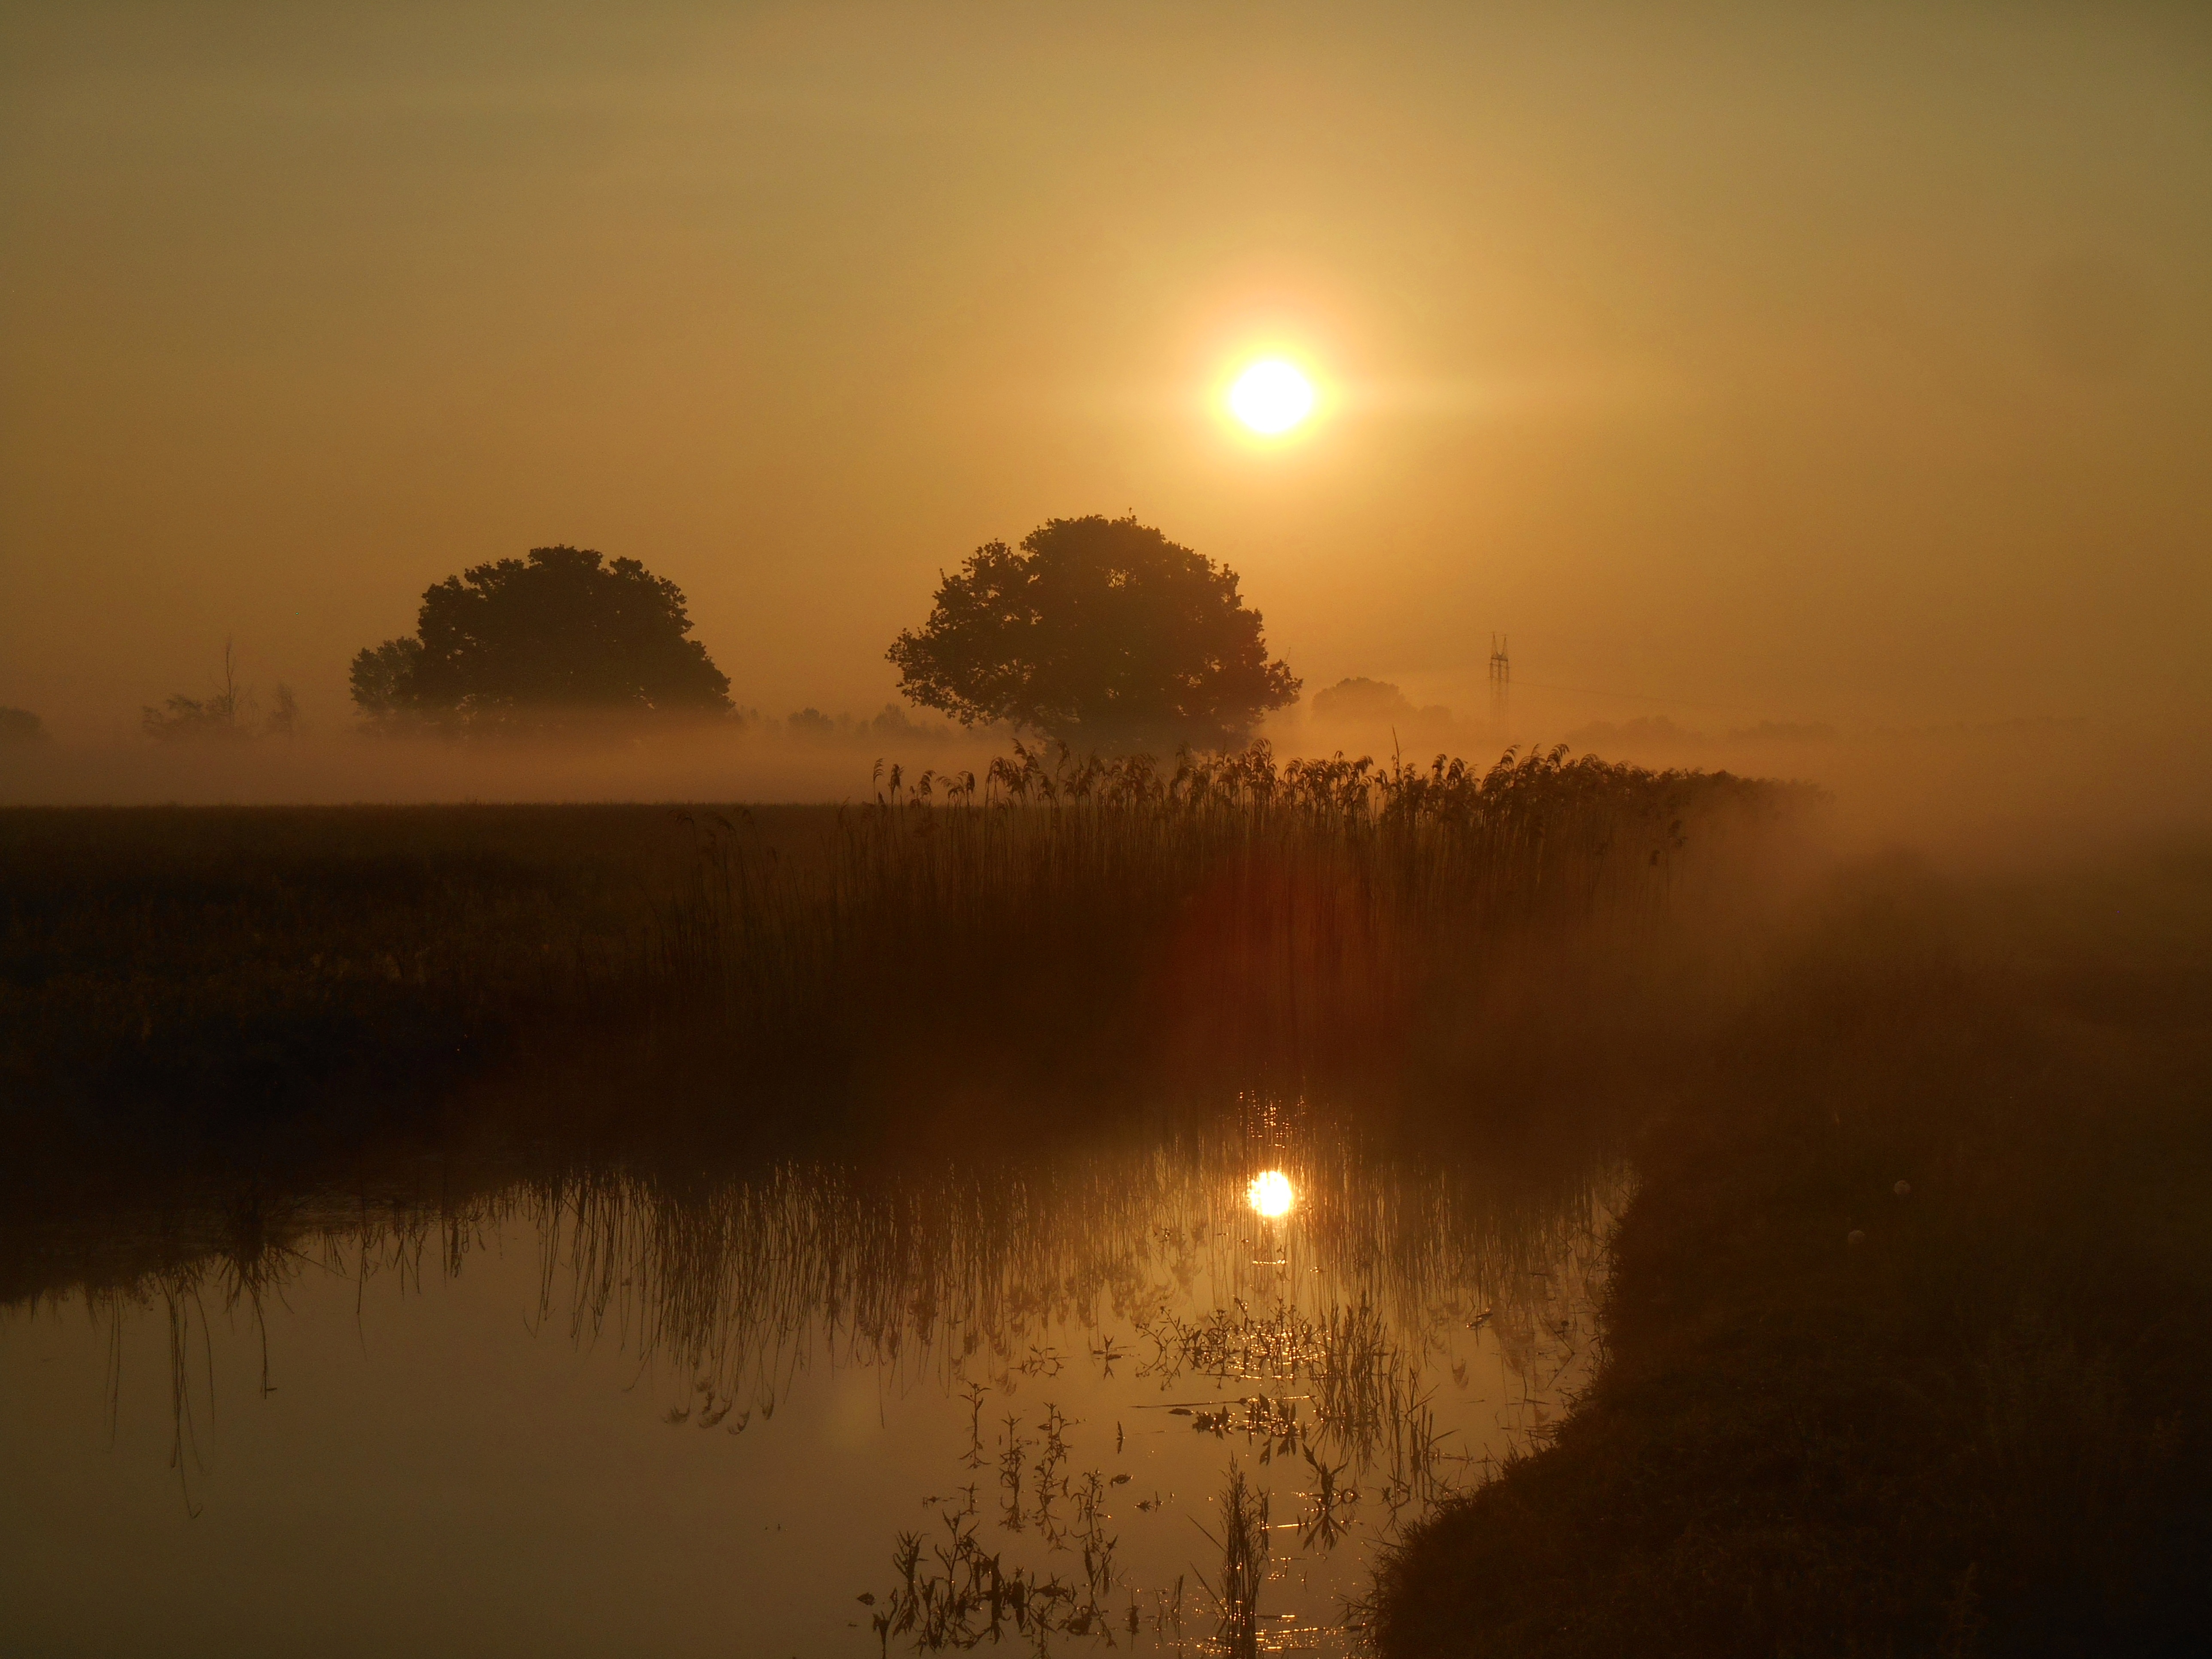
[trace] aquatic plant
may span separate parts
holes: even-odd
[[[1218,1584],[1202,1584],[1214,1599],[1218,1617],[1217,1639],[1231,1659],[1255,1659],[1259,1650],[1259,1600],[1268,1575],[1270,1561],[1269,1528],[1270,1496],[1266,1490],[1254,1487],[1234,1460],[1219,1502],[1219,1534],[1206,1534],[1221,1553]]]

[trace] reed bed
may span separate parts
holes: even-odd
[[[1054,1077],[1154,1084],[1218,1066],[1292,1091],[1304,1075],[1449,1046],[1468,1027],[1472,980],[1534,981],[1530,942],[1664,933],[1750,849],[1809,798],[1805,791],[1720,775],[1656,772],[1551,751],[1509,754],[1487,769],[1441,757],[1425,768],[1356,759],[1278,761],[1263,743],[1237,755],[1104,759],[1017,747],[977,775],[879,768],[871,801],[840,809],[277,809],[0,814],[0,1128],[22,1139],[124,1115],[150,1145],[198,1130],[264,1139],[272,1124],[306,1118],[339,1137],[428,1109],[468,1079],[532,1062],[552,1084],[530,1097],[540,1117],[565,1085],[585,1110],[646,1073],[665,1115],[696,1109],[761,1127],[800,1097],[809,1122],[841,1099],[903,1109],[919,1096],[1022,1095]]]
[[[1435,980],[1504,951],[1511,939],[1597,925],[1632,933],[1663,921],[1688,854],[1741,846],[1814,799],[1811,790],[1712,774],[1656,771],[1551,751],[1510,752],[1486,770],[1441,755],[1426,768],[1343,758],[1278,762],[1264,741],[1233,756],[1103,758],[1015,747],[982,775],[879,772],[874,802],[839,812],[818,857],[802,860],[757,845],[742,817],[694,814],[698,854],[690,886],[662,917],[652,958],[658,1006],[708,1012],[757,1034],[856,1038],[840,1010],[877,1021],[886,1009],[923,1003],[950,1024],[977,1007],[1010,1035],[1024,1020],[1092,1026],[1124,1044],[1130,1027],[1198,1029],[1201,1040],[1308,1065],[1328,1053],[1331,1034],[1394,1034]]]

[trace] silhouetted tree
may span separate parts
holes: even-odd
[[[227,641],[219,686],[204,699],[173,694],[161,707],[142,706],[142,729],[149,738],[165,743],[243,740],[259,735],[290,737],[295,733],[297,714],[296,698],[289,685],[279,682],[275,690],[276,709],[258,731],[254,720],[257,702],[253,690],[237,682],[234,647]]]
[[[597,552],[558,545],[474,567],[425,591],[416,634],[359,652],[350,672],[353,699],[364,714],[381,725],[416,721],[480,727],[586,713],[723,714],[731,710],[727,679],[694,639],[682,591],[631,558],[605,559]]]
[[[0,746],[35,744],[45,740],[48,735],[39,715],[33,711],[9,707],[0,707]]]
[[[816,743],[848,740],[892,744],[901,748],[943,744],[950,735],[950,728],[936,722],[916,722],[896,703],[887,703],[873,717],[855,715],[846,710],[833,717],[811,705],[793,712],[786,718],[785,728],[793,738]]]
[[[1397,684],[1353,676],[1316,694],[1311,708],[1316,718],[1326,720],[1375,722],[1413,720],[1417,711]]]
[[[1348,678],[1316,694],[1311,702],[1311,715],[1317,722],[1376,728],[1386,725],[1396,731],[1437,735],[1438,729],[1451,724],[1451,710],[1439,704],[1416,708],[1396,684],[1363,677]]]
[[[1134,520],[1092,516],[1049,520],[1013,549],[996,541],[981,546],[957,574],[944,579],[923,628],[902,633],[887,653],[909,701],[946,712],[967,725],[998,720],[1091,746],[1222,748],[1239,744],[1260,715],[1295,701],[1300,683],[1281,661],[1267,659],[1261,616],[1241,603],[1235,574]]]
[[[353,700],[364,714],[379,722],[398,720],[421,713],[415,689],[414,672],[423,654],[423,646],[417,636],[403,636],[358,652],[349,674]]]
[[[220,691],[203,700],[179,694],[170,696],[162,707],[142,706],[142,729],[147,737],[166,743],[244,738],[252,736],[250,728],[238,720],[239,704],[232,694]]]

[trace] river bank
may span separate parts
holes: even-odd
[[[1938,879],[1904,864],[1860,871],[1832,892],[1773,982],[1640,1149],[1640,1189],[1616,1232],[1602,1323],[1608,1352],[1593,1384],[1549,1441],[1417,1528],[1382,1575],[1375,1613],[1384,1655],[2031,1654],[2200,1651],[2212,1619],[2203,1563],[2212,1533],[2212,1443],[2200,1412],[2212,1346],[2212,859],[2202,845],[2057,877],[1976,884]]]

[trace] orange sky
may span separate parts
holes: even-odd
[[[938,568],[1053,514],[1130,511],[1234,567],[1309,691],[1352,672],[1399,679],[1420,700],[1475,706],[1492,629],[1510,630],[1522,679],[1587,690],[1589,715],[1866,721],[2206,709],[2212,670],[2212,10],[2188,5],[1361,6],[179,5],[0,9],[0,702],[37,708],[64,737],[128,731],[142,702],[204,684],[231,635],[251,679],[295,683],[310,723],[342,726],[350,653],[410,627],[421,588],[462,565],[561,540],[634,556],[678,580],[741,703],[871,709],[892,693],[884,646],[924,612]],[[1264,452],[1231,440],[1206,400],[1243,351],[1293,345],[1322,372],[1332,407],[1303,441]]]

